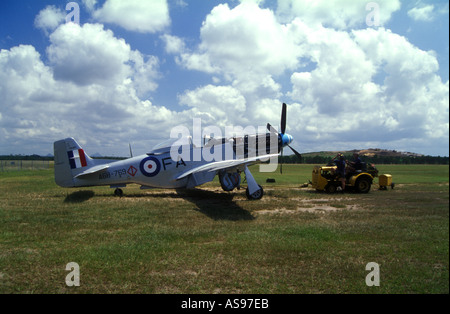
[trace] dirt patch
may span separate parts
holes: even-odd
[[[288,209],[284,207],[271,209],[265,209],[256,211],[256,214],[293,214],[301,212],[314,213],[326,213],[339,211],[346,210],[354,210],[359,207],[356,205],[344,204],[353,199],[345,198],[331,198],[309,199],[305,199],[295,198],[290,200],[297,203],[297,207],[294,209]]]

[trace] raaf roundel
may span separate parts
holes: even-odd
[[[140,163],[140,169],[143,175],[148,177],[152,177],[157,176],[161,168],[161,165],[158,159],[155,157],[150,156],[143,159]]]

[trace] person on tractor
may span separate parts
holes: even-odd
[[[355,152],[354,154],[353,152],[353,159],[352,161],[348,163],[347,170],[347,175],[349,176],[352,174],[357,172],[358,171],[363,170],[364,166],[362,161],[359,156],[359,154]]]
[[[346,179],[345,173],[346,167],[346,163],[344,155],[340,153],[339,152],[333,160],[333,162],[337,167],[336,174],[338,178],[338,179],[341,183],[342,191],[343,193],[345,189]]]

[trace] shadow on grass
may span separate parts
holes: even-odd
[[[253,220],[256,218],[251,213],[241,207],[233,200],[234,194],[223,192],[216,192],[197,189],[191,190],[177,190],[177,194],[179,195],[188,201],[196,205],[198,211],[215,220],[228,220],[232,221]]]
[[[131,195],[124,194],[123,198],[132,198],[141,197],[150,198],[183,199],[194,204],[196,206],[196,210],[215,220],[228,220],[232,221],[251,220],[256,219],[249,212],[241,207],[233,200],[234,194],[225,192],[210,191],[199,189],[179,189],[170,191],[164,190],[153,190],[151,194],[129,194]]]
[[[83,190],[81,191],[77,191],[67,195],[64,201],[66,203],[81,203],[86,201],[93,197],[95,193],[93,191],[89,190]]]
[[[233,200],[234,194],[220,191],[211,191],[199,189],[159,190],[155,189],[150,193],[126,194],[125,192],[122,198],[150,198],[173,199],[183,199],[194,204],[197,207],[194,209],[215,220],[227,220],[231,221],[254,220],[255,218],[250,212],[242,208]],[[95,195],[98,197],[117,197],[113,194],[105,193],[99,193],[95,194],[92,190],[87,190],[83,191],[78,191],[70,194],[65,198],[64,202],[71,203],[79,203],[87,201]]]

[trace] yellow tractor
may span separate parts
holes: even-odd
[[[353,190],[359,193],[368,193],[375,177],[378,177],[378,171],[373,164],[367,165],[363,163],[362,170],[357,170],[352,172],[348,170],[346,172],[346,190]],[[336,173],[337,166],[331,165],[326,166],[314,166],[312,173],[312,187],[319,191],[324,191],[328,193],[335,193],[341,186],[341,184]],[[385,189],[389,186],[394,189],[394,185],[392,182],[392,176],[387,174],[379,175],[379,183],[380,189]]]

